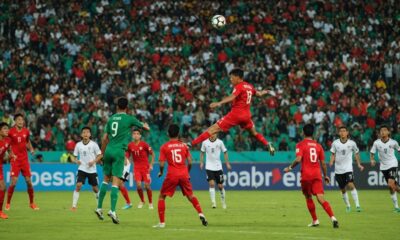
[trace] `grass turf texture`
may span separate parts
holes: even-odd
[[[167,198],[166,205],[166,229],[153,229],[151,225],[158,224],[157,201],[155,201],[154,210],[149,210],[147,203],[143,209],[137,209],[138,198],[136,192],[130,190],[130,195],[134,202],[134,208],[127,210],[119,210],[124,204],[123,197],[119,195],[117,212],[122,224],[116,226],[106,214],[109,209],[110,201],[110,193],[105,197],[104,210],[105,220],[100,222],[93,212],[96,206],[94,196],[91,192],[81,192],[77,212],[71,212],[72,192],[37,192],[36,197],[40,210],[35,212],[28,207],[28,195],[24,192],[15,193],[10,211],[6,211],[10,218],[6,220],[0,219],[0,233],[1,239],[27,239],[32,240],[53,239],[84,240],[93,239],[216,239],[323,239],[398,239],[397,225],[400,221],[400,213],[393,212],[393,206],[388,191],[364,191],[360,190],[359,195],[363,213],[356,212],[352,202],[352,212],[347,214],[339,191],[326,191],[326,198],[330,203],[340,224],[340,229],[333,229],[330,220],[320,205],[316,203],[320,226],[316,228],[308,228],[307,224],[311,221],[304,199],[300,191],[227,191],[227,201],[228,209],[224,210],[218,205],[217,209],[211,209],[208,191],[195,191],[209,222],[209,227],[202,226],[197,214],[190,203],[178,191],[172,199]],[[157,200],[158,192],[154,192],[154,199]],[[216,198],[219,204],[219,195],[217,191]]]

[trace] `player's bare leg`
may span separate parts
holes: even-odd
[[[273,156],[275,152],[275,148],[269,143],[268,142],[261,133],[258,133],[255,128],[255,126],[251,127],[253,128],[247,129],[252,136],[254,137],[266,147],[269,152],[271,156]]]
[[[0,218],[2,219],[6,219],[9,217],[1,210],[3,210],[3,206],[5,195],[6,189],[6,185],[4,181],[5,180],[0,180]]]
[[[160,194],[158,200],[158,209],[159,223],[153,226],[155,228],[164,228],[165,226],[165,201],[166,195],[164,195]]]
[[[204,141],[210,137],[210,136],[214,134],[222,131],[222,130],[217,123],[216,123],[211,126],[204,132],[191,142],[190,145],[193,146],[198,144]]]
[[[331,207],[329,203],[324,199],[324,195],[322,194],[317,194],[316,196],[318,201],[324,209],[326,213],[327,213],[331,220],[334,228],[338,228],[339,226],[339,224],[336,218],[335,217]]]
[[[34,210],[39,210],[39,208],[34,202],[34,191],[33,186],[30,175],[29,177],[25,177],[26,184],[27,186],[27,190],[29,197],[30,204],[30,208]]]
[[[109,211],[107,215],[111,218],[113,223],[115,224],[119,224],[119,220],[115,211],[116,211],[116,204],[117,204],[119,188],[121,180],[119,177],[113,176],[112,179],[111,196],[111,210]]]
[[[218,187],[220,191],[221,197],[222,208],[225,209],[226,209],[227,205],[226,207],[225,194],[225,190],[223,184],[218,184]]]
[[[214,209],[216,208],[215,193],[215,181],[213,180],[209,180],[209,189],[210,197],[212,205],[213,210]]]
[[[315,227],[319,226],[319,221],[316,214],[316,210],[315,205],[312,198],[312,195],[306,195],[305,193],[306,204],[307,202],[307,207],[312,218],[312,223],[307,226],[311,227]]]
[[[109,183],[111,180],[111,176],[109,176],[105,175],[102,183],[100,187],[99,196],[97,207],[97,208],[95,211],[95,213],[99,219],[100,220],[104,220],[103,212],[102,211],[102,207],[105,196],[106,195]]]
[[[191,202],[193,206],[196,210],[197,211],[201,221],[204,226],[207,226],[208,224],[208,223],[203,213],[199,202],[197,198],[193,195],[189,196],[187,196],[187,199]]]
[[[126,205],[121,209],[126,210],[132,208],[132,204],[130,199],[129,196],[128,191],[123,181],[121,181],[119,188],[120,191],[124,198],[126,202]]]
[[[80,191],[82,186],[82,182],[78,182],[76,185],[76,187],[73,193],[73,200],[71,209],[72,211],[76,211],[77,207],[77,205],[79,198]]]
[[[18,180],[18,175],[16,178],[15,176],[11,178],[11,182],[8,188],[7,195],[7,200],[5,208],[6,211],[10,210],[10,205],[15,188],[16,185]]]
[[[349,182],[347,185],[348,190],[352,191],[351,192],[352,197],[356,206],[356,210],[357,212],[361,212],[362,211],[359,203],[358,193],[356,188],[353,182]]]
[[[142,185],[141,181],[137,181],[136,184],[137,188],[137,192],[139,196],[140,200],[139,205],[138,203],[138,208],[143,208],[145,202],[144,200],[144,196],[143,192]]]
[[[144,183],[144,187],[146,191],[149,203],[149,209],[153,209],[154,207],[153,208],[152,197],[152,191],[150,185],[150,183]]]
[[[396,212],[400,212],[400,209],[398,204],[397,193],[398,187],[395,180],[393,179],[389,179],[388,181],[388,185],[390,192],[392,201]]]

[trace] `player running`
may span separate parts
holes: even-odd
[[[4,180],[3,165],[5,153],[8,151],[8,152],[10,159],[12,159],[16,157],[11,150],[10,143],[10,139],[8,138],[9,128],[7,123],[1,122],[0,125],[0,218],[3,219],[7,219],[8,217],[2,210],[5,196],[6,184]]]
[[[20,172],[24,176],[27,187],[27,191],[29,196],[30,206],[33,210],[39,210],[39,208],[34,202],[34,191],[31,179],[31,173],[30,164],[28,158],[27,147],[32,155],[34,155],[34,149],[30,141],[30,131],[24,127],[25,123],[24,118],[22,114],[19,113],[14,116],[15,126],[9,130],[9,136],[11,140],[11,145],[12,151],[16,156],[15,160],[10,161],[11,165],[11,182],[8,191],[7,198],[7,202],[5,210],[10,210],[11,206],[10,205],[11,201],[14,191]]]
[[[104,198],[107,192],[109,182],[112,181],[111,196],[111,209],[108,213],[109,216],[115,224],[119,224],[119,220],[115,211],[118,198],[118,193],[121,180],[123,174],[125,157],[125,152],[130,139],[131,128],[135,126],[143,129],[150,130],[150,129],[147,123],[142,123],[133,116],[127,114],[128,102],[127,98],[122,97],[117,100],[117,113],[111,116],[106,125],[105,129],[105,133],[102,140],[102,152],[104,152],[103,163],[103,169],[104,179],[101,185],[97,209],[94,211],[100,220],[104,220],[102,209]]]
[[[225,132],[234,126],[238,125],[242,128],[248,130],[252,136],[253,136],[267,148],[271,155],[274,155],[275,149],[263,136],[262,134],[257,132],[254,124],[251,118],[250,106],[253,95],[260,97],[266,94],[275,95],[273,91],[266,90],[258,91],[250,84],[244,81],[243,76],[244,75],[243,70],[236,68],[229,73],[230,77],[230,80],[234,87],[233,93],[227,97],[218,102],[211,103],[209,107],[213,109],[223,105],[224,104],[232,102],[232,107],[231,111],[190,143],[188,144],[189,146],[198,144],[206,140],[212,135],[221,131]]]
[[[395,211],[400,213],[400,209],[398,203],[397,192],[400,192],[400,189],[396,180],[398,176],[398,161],[395,155],[395,150],[400,152],[400,148],[398,142],[394,140],[389,137],[390,134],[388,126],[384,125],[380,127],[380,138],[375,141],[370,151],[370,161],[372,166],[376,165],[375,157],[375,153],[378,152],[378,156],[380,163],[380,170],[383,174],[388,186],[395,209]]]
[[[212,208],[216,208],[215,193],[215,184],[216,182],[220,191],[221,197],[222,208],[226,209],[225,195],[224,182],[224,178],[222,164],[220,159],[220,155],[221,151],[224,153],[224,157],[226,166],[229,172],[231,170],[231,166],[229,162],[227,150],[224,144],[221,140],[217,138],[217,134],[213,134],[211,137],[202,143],[200,157],[200,169],[203,169],[204,165],[204,153],[206,153],[206,165],[205,167],[207,175],[207,180],[209,184],[209,191],[212,204]]]
[[[158,228],[165,228],[165,202],[166,196],[173,197],[176,187],[179,186],[184,196],[186,196],[198,213],[201,221],[204,226],[209,225],[202,211],[199,201],[193,194],[189,173],[191,168],[192,158],[188,148],[185,144],[178,140],[179,132],[179,126],[175,124],[171,124],[168,129],[169,141],[161,146],[159,159],[160,165],[160,170],[158,175],[160,178],[163,174],[165,162],[166,160],[168,163],[168,169],[166,177],[161,188],[158,203],[159,224],[152,226]],[[187,159],[188,165],[185,164]]]
[[[347,127],[341,126],[339,129],[339,139],[335,140],[332,144],[330,151],[331,151],[331,156],[329,164],[331,168],[335,163],[335,178],[341,190],[343,199],[346,206],[346,212],[351,212],[351,208],[349,199],[346,190],[347,187],[351,192],[352,197],[355,203],[357,212],[361,212],[357,190],[354,183],[353,164],[352,166],[353,158],[353,154],[354,154],[357,165],[361,172],[364,168],[361,164],[359,150],[356,143],[353,140],[349,139],[349,133]]]
[[[296,158],[293,163],[284,169],[284,172],[289,172],[301,162],[301,185],[302,191],[306,199],[308,209],[312,217],[313,222],[307,226],[312,227],[320,226],[316,213],[315,205],[312,198],[312,194],[316,196],[318,201],[329,216],[333,224],[333,228],[339,228],[339,223],[335,217],[330,205],[324,198],[323,182],[322,181],[320,166],[321,165],[326,184],[330,183],[330,179],[327,175],[327,168],[324,159],[324,151],[321,145],[312,139],[314,131],[314,126],[310,124],[306,124],[303,128],[303,132],[305,137],[303,141],[299,142],[296,146]]]
[[[86,178],[88,179],[88,183],[92,186],[92,189],[95,194],[96,199],[98,199],[98,191],[99,193],[96,164],[102,157],[102,153],[97,143],[91,140],[91,127],[83,127],[81,130],[81,136],[82,140],[76,144],[74,151],[73,161],[80,166],[78,168],[76,188],[73,193],[72,211],[76,211],[79,198],[80,191],[83,184],[85,184]]]
[[[141,140],[141,133],[139,129],[134,129],[132,133],[132,137],[134,141],[128,145],[128,149],[126,153],[126,158],[130,159],[131,155],[133,160],[134,166],[133,164],[134,172],[134,176],[137,188],[137,191],[141,201],[138,205],[138,208],[142,208],[145,203],[143,191],[142,186],[142,182],[144,183],[144,187],[147,193],[149,204],[149,209],[153,209],[152,196],[152,191],[150,187],[151,181],[150,172],[153,168],[154,161],[155,155],[150,146],[145,142]],[[151,155],[151,163],[149,163],[148,156]]]

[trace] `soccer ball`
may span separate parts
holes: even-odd
[[[211,22],[213,27],[218,29],[224,27],[226,23],[226,20],[224,16],[220,15],[216,15],[212,17]]]

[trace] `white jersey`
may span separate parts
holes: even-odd
[[[356,143],[352,140],[348,139],[344,144],[339,138],[332,143],[331,150],[330,148],[331,153],[335,154],[335,174],[343,174],[349,172],[353,172],[353,154],[359,153],[359,150]]]
[[[206,164],[205,166],[206,170],[217,171],[222,170],[222,164],[220,158],[221,151],[225,153],[227,150],[224,144],[221,140],[217,138],[216,140],[212,142],[208,139],[202,142],[201,151],[206,153]]]
[[[81,163],[78,169],[87,173],[95,173],[97,172],[95,163],[93,166],[89,167],[89,161],[91,161],[95,160],[97,156],[101,154],[101,151],[98,145],[98,144],[91,140],[85,145],[82,141],[81,141],[76,144],[74,151],[74,156],[78,158]]]
[[[387,170],[394,167],[398,167],[398,161],[395,155],[395,150],[400,151],[400,148],[398,142],[394,140],[389,138],[388,142],[384,142],[380,139],[378,139],[374,142],[370,152],[374,154],[378,151],[378,156],[380,163],[380,170]]]

